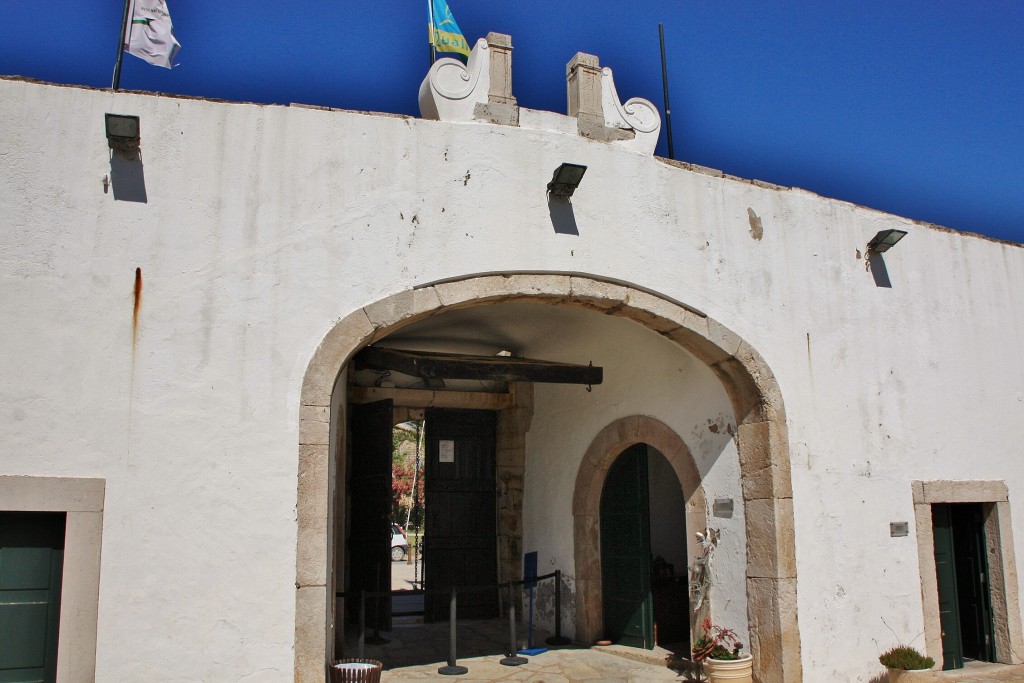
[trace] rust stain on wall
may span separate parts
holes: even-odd
[[[138,325],[139,316],[141,304],[142,288],[142,272],[140,266],[135,269],[134,286],[133,323],[132,329],[133,331],[133,348],[137,339]]]

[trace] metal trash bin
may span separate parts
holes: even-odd
[[[329,667],[330,683],[379,683],[383,665],[379,660],[350,658],[333,661]]]

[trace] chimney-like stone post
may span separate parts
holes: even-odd
[[[568,115],[577,118],[582,127],[598,126],[603,127],[604,121],[601,97],[601,79],[602,75],[598,56],[579,52],[567,64],[566,72],[568,97]]]
[[[516,99],[512,93],[512,50],[511,35],[489,32],[486,37],[490,53],[489,74],[490,85],[487,99],[491,103],[516,105]]]

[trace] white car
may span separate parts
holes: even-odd
[[[405,559],[408,549],[408,543],[406,533],[400,525],[392,523],[391,558],[394,561],[400,561]]]

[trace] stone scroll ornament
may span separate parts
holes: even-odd
[[[480,38],[472,49],[466,64],[454,58],[442,58],[435,61],[421,84],[418,97],[421,114],[424,118],[445,121],[472,121],[476,104],[487,104],[490,84],[490,55],[487,40]]]
[[[714,552],[720,540],[720,530],[716,529],[706,528],[704,532],[699,532],[695,534],[702,551],[701,555],[695,559],[693,565],[689,568],[690,576],[689,588],[692,611],[696,614],[705,603],[712,583],[711,574],[711,565]]]
[[[629,99],[624,104],[620,101],[614,81],[612,69],[608,67],[602,67],[601,85],[602,109],[607,127],[617,128],[635,131],[635,141],[632,146],[639,151],[653,153],[657,143],[661,125],[661,117],[656,106],[647,99],[636,97]]]

